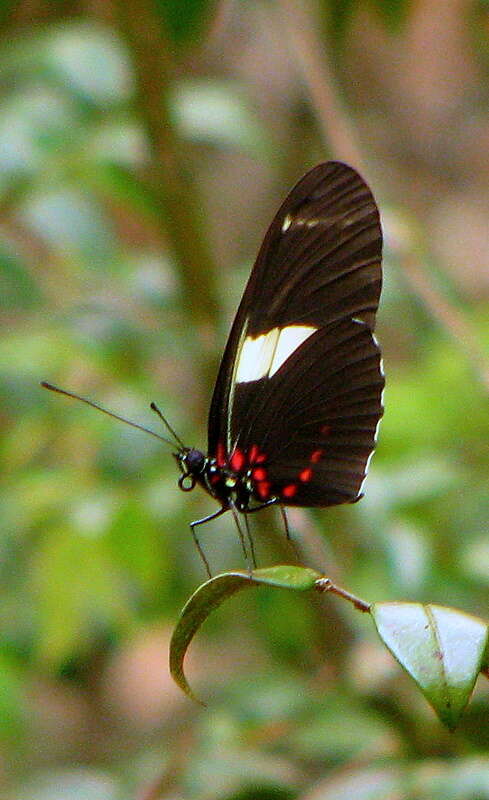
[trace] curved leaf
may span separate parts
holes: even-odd
[[[170,672],[177,685],[191,698],[200,702],[193,694],[187,682],[183,669],[183,661],[189,645],[195,633],[212,611],[221,604],[224,600],[242,589],[264,584],[277,587],[303,591],[312,589],[321,575],[312,569],[290,565],[281,565],[273,567],[255,570],[252,574],[242,571],[223,573],[211,579],[199,587],[184,606],[170,643]]]
[[[478,674],[482,667],[489,636],[489,624],[481,619],[448,607],[397,602],[393,603],[379,603],[372,605],[371,612],[380,637],[399,662],[414,679],[442,722],[452,731],[455,727],[470,697]]]

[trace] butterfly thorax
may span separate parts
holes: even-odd
[[[240,455],[225,460],[220,450],[215,458],[208,457],[199,450],[187,449],[175,455],[182,472],[178,484],[183,491],[190,491],[198,484],[213,497],[219,501],[223,507],[229,508],[232,504],[240,511],[247,511],[253,501],[260,503],[271,497],[263,498],[263,479],[266,473],[263,467],[253,466],[245,461]],[[261,481],[256,480],[261,477]]]

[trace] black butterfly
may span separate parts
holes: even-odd
[[[329,162],[316,166],[297,183],[285,200],[268,229],[237,312],[220,367],[209,413],[207,454],[184,445],[163,418],[179,445],[175,457],[182,472],[178,486],[188,492],[198,484],[220,503],[218,511],[190,525],[209,575],[210,569],[193,528],[230,510],[246,515],[270,505],[324,507],[358,500],[375,442],[377,427],[383,412],[382,395],[384,384],[380,353],[373,331],[381,288],[382,234],[377,206],[368,187],[356,171],[341,162]]]

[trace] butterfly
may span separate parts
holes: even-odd
[[[220,366],[209,411],[207,453],[184,445],[156,406],[152,404],[178,445],[174,454],[181,473],[178,486],[185,492],[199,485],[219,503],[217,511],[191,524],[191,531],[210,577],[211,571],[194,529],[231,509],[235,517],[245,553],[247,548],[237,519],[269,506],[324,507],[359,501],[369,461],[375,447],[377,427],[383,413],[382,398],[384,383],[380,351],[373,332],[381,288],[382,233],[378,209],[369,187],[354,169],[338,161],[321,163],[304,175],[288,194],[267,231],[235,317]],[[76,396],[45,383],[46,388]]]

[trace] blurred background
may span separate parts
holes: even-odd
[[[168,643],[181,606],[205,576],[187,523],[216,509],[204,492],[180,493],[171,448],[85,407],[40,389],[42,378],[83,394],[138,422],[161,430],[148,405],[156,400],[185,442],[205,450],[208,403],[227,332],[265,229],[290,186],[312,165],[332,157],[353,163],[369,181],[382,211],[385,231],[385,281],[378,326],[387,378],[386,411],[362,501],[357,505],[289,515],[303,560],[368,600],[431,600],[487,617],[489,578],[489,224],[489,3],[478,0],[248,0],[24,0],[0,5],[0,268],[1,272],[0,417],[2,421],[0,519],[0,779],[6,800],[159,800],[165,798],[288,800],[483,800],[489,797],[489,683],[482,678],[457,733],[448,735],[411,682],[377,640],[370,620],[340,601],[263,588],[232,599],[209,619],[192,646],[187,665],[189,680],[209,707],[199,709],[176,688],[168,674]],[[214,571],[244,567],[230,514],[202,528],[201,538]],[[260,565],[293,561],[273,511],[252,518]]]

